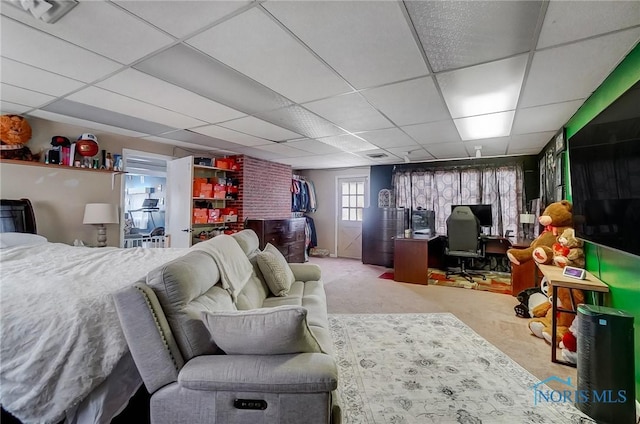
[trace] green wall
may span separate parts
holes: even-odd
[[[627,254],[611,249],[587,243],[585,249],[587,269],[609,285],[610,291],[606,298],[606,305],[623,310],[634,315],[635,319],[634,335],[635,339],[635,365],[636,399],[640,400],[640,257]],[[571,143],[571,136],[575,135],[579,130],[633,85],[640,80],[640,43],[628,55],[581,107],[565,126],[568,143]],[[567,198],[572,198],[569,189]]]

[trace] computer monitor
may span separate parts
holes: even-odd
[[[468,206],[471,210],[474,215],[478,218],[482,227],[492,227],[492,208],[490,204],[476,204],[472,205],[451,205],[451,211],[458,206]]]
[[[419,210],[412,210],[411,217],[411,227],[414,231],[418,233],[422,232],[426,233],[428,229],[430,233],[435,233],[435,212],[432,210],[417,209]]]

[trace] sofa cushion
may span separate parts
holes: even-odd
[[[259,252],[259,239],[257,235],[253,230],[249,229],[245,229],[236,233],[232,234],[232,236],[238,243],[248,258],[252,257]]]
[[[202,312],[201,316],[215,343],[227,354],[249,354],[270,355],[300,353],[324,353],[320,345],[310,330],[307,321],[307,310],[297,306],[282,306],[273,308],[263,308],[255,310],[243,311],[215,312]]]
[[[197,355],[216,353],[217,348],[212,341],[208,331],[200,319],[200,312],[206,310],[235,310],[229,293],[218,285],[219,277],[218,269],[210,256],[203,252],[192,251],[149,272],[146,281],[155,293],[160,303],[180,349],[186,361]]]
[[[284,296],[288,293],[292,283],[296,280],[283,254],[274,246],[269,243],[265,247],[263,251],[257,254],[257,259],[259,267],[270,290],[275,296]]]

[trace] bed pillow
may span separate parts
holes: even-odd
[[[294,275],[285,258],[279,250],[268,242],[263,251],[257,253],[257,263],[271,292],[276,296],[287,296],[291,286],[295,280]]]
[[[202,312],[201,317],[215,344],[227,354],[243,354],[266,355],[305,353],[319,353],[323,352],[318,342],[309,329],[307,322],[307,310],[299,306],[286,305],[277,307],[256,309],[245,311],[232,311]]]
[[[7,232],[5,233],[0,233],[0,245],[2,248],[6,248],[22,246],[28,246],[42,244],[49,242],[45,237],[35,234],[29,233]]]

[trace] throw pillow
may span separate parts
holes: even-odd
[[[294,275],[285,258],[277,248],[269,243],[265,247],[263,251],[257,254],[257,263],[271,292],[276,296],[287,296],[291,286],[295,280]]]
[[[248,354],[265,355],[307,353],[321,353],[322,349],[307,325],[307,310],[299,306],[284,305],[272,308],[265,308],[243,311],[201,312],[201,318],[209,331],[215,344],[227,354]]]

